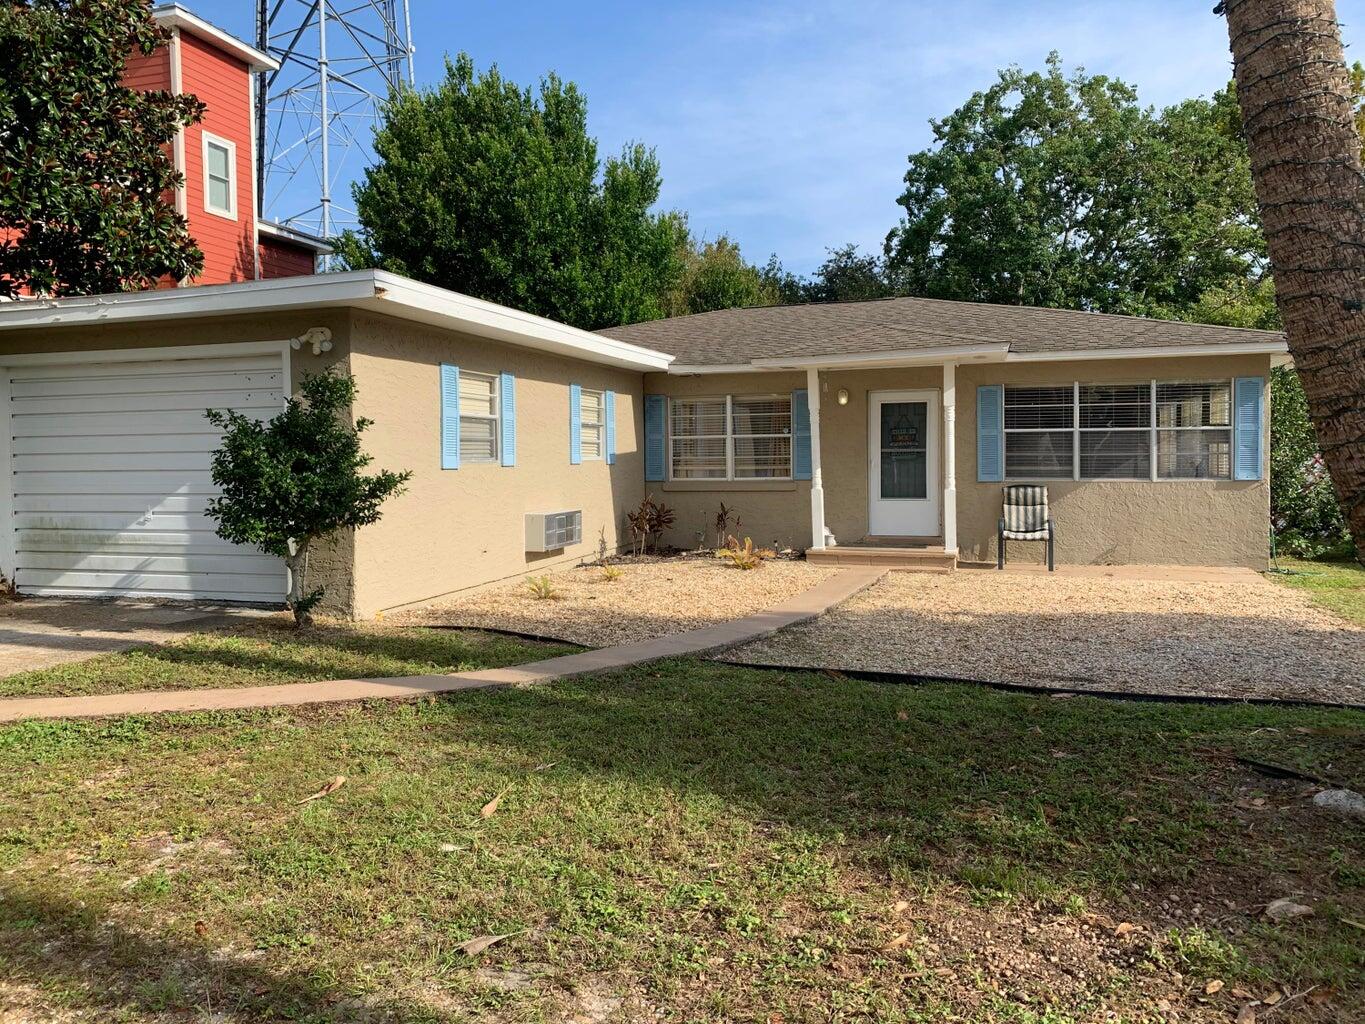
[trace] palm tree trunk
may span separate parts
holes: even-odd
[[[1346,65],[1333,0],[1225,0],[1214,11],[1226,14],[1238,96],[1260,212],[1267,239],[1279,309],[1328,470],[1355,541],[1357,557],[1365,563],[1365,302],[1365,181],[1349,71]]]

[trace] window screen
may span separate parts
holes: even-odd
[[[493,462],[499,459],[498,399],[497,377],[463,371],[460,376],[460,454],[462,462]]]
[[[784,479],[792,476],[792,411],[790,395],[736,395],[700,398],[676,398],[670,402],[670,432],[671,474],[674,479]]]
[[[1006,473],[1008,477],[1069,478],[1073,475],[1074,427],[1074,391],[1072,386],[1014,387],[1004,388],[1004,411]]]

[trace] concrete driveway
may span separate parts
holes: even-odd
[[[0,677],[86,659],[148,643],[163,642],[181,634],[225,626],[241,620],[274,613],[260,610],[212,606],[114,600],[85,600],[30,598],[0,602]]]

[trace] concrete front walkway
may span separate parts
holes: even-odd
[[[256,687],[130,693],[79,697],[28,698],[0,700],[0,722],[41,719],[273,707],[402,697],[548,682],[559,678],[611,670],[659,659],[710,652],[749,642],[791,625],[810,620],[875,583],[884,573],[876,568],[847,569],[769,610],[730,621],[634,644],[616,646],[538,661],[507,668],[480,670],[444,675],[339,680]]]

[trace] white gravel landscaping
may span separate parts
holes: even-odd
[[[563,640],[593,648],[633,643],[717,623],[763,611],[813,587],[839,570],[786,559],[768,561],[754,570],[739,570],[709,556],[625,560],[613,566],[621,575],[612,580],[601,566],[582,566],[547,574],[556,596],[537,600],[525,580],[512,581],[403,614],[398,621],[419,625],[461,626],[504,630]]]
[[[1085,690],[1142,694],[1260,698],[1365,704],[1365,630],[1314,606],[1306,595],[1253,575],[1232,583],[1044,576],[961,570],[945,575],[894,573],[825,616],[723,654],[723,660],[745,663],[883,672]]]

